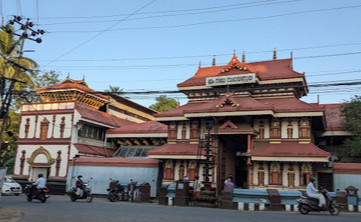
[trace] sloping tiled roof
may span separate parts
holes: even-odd
[[[166,112],[153,115],[156,117],[164,117],[183,116],[187,113],[207,113],[222,112],[245,111],[250,111],[271,110],[275,112],[303,112],[320,111],[324,111],[324,108],[314,104],[309,104],[298,99],[294,97],[290,97],[273,99],[257,99],[250,97],[243,97],[231,96],[233,104],[227,105],[220,107],[219,105],[227,96],[222,97],[211,101],[189,103]]]
[[[45,87],[36,89],[35,91],[38,92],[50,91],[73,90],[77,90],[85,92],[92,93],[92,94],[102,98],[102,99],[109,100],[108,97],[105,96],[95,91],[87,86],[83,81],[71,80],[73,81],[66,81],[70,79],[66,79],[61,83]]]
[[[255,142],[254,144],[254,148],[251,153],[252,156],[276,157],[327,157],[331,156],[331,154],[319,148],[313,144],[312,143],[306,144],[301,144],[297,142],[283,142],[279,144],[273,144],[266,142]]]
[[[323,104],[319,106],[323,107],[325,109],[326,123],[326,130],[331,131],[343,130],[342,126],[343,120],[344,122],[344,117],[341,116],[341,109],[340,109],[343,104]]]
[[[88,145],[82,144],[73,144],[74,146],[79,152],[81,154],[95,155],[102,156],[112,156],[114,153],[114,151],[108,149],[107,152],[104,147],[100,147]]]
[[[324,111],[324,108],[319,106],[316,104],[312,104],[304,102],[294,97],[288,97],[284,98],[265,99],[261,99],[257,100],[263,103],[263,104],[272,106],[274,111],[277,112],[297,112],[318,111]]]
[[[168,131],[168,126],[164,124],[154,121],[148,121],[148,122],[132,124],[133,125],[128,125],[113,129],[110,129],[106,132],[109,134],[141,134],[160,133],[167,133]]]
[[[77,110],[83,118],[97,122],[111,126],[116,127],[134,124],[134,122],[116,117],[110,114],[103,112],[100,111],[78,103],[76,103],[75,110]]]
[[[336,174],[356,174],[361,175],[361,163],[334,163],[333,168],[333,173]]]
[[[71,163],[72,166],[94,166],[115,167],[135,167],[140,168],[138,167],[151,168],[157,168],[159,167],[158,162],[159,164],[159,160],[147,158],[104,158],[83,157],[79,158],[74,158],[72,162]]]
[[[178,144],[165,144],[155,149],[151,150],[147,152],[147,155],[197,155],[198,148],[198,144],[180,143],[176,143]]]
[[[304,74],[299,73],[290,68],[292,63],[292,59],[275,60],[259,62],[247,63],[242,63],[237,60],[233,63],[233,58],[230,63],[226,65],[222,66],[215,66],[202,68],[200,67],[197,71],[195,75],[189,79],[177,85],[178,87],[182,87],[195,86],[205,85],[205,81],[207,77],[213,77],[225,75],[236,75],[248,73],[255,73],[259,80],[281,79],[299,77],[304,77]],[[232,64],[236,64],[241,67],[247,67],[247,71],[241,70],[236,71],[232,70],[228,72],[222,72],[222,70],[229,68]]]

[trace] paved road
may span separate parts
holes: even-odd
[[[359,222],[361,217],[361,213],[347,213],[341,212],[340,216],[331,216],[328,212],[320,213],[312,213],[308,215],[302,215],[297,212],[252,212],[244,211],[215,209],[191,207],[183,207],[163,206],[153,203],[108,202],[105,198],[95,198],[91,204],[83,201],[71,202],[67,196],[53,196],[45,203],[35,200],[32,202],[27,202],[24,195],[19,196],[3,196],[0,202],[0,209],[8,209],[21,211],[24,217],[17,221],[36,222],[40,221],[45,222],[49,221],[54,222],[74,221],[79,222],[93,222],[105,221],[109,222],[116,221],[149,222],[169,221],[176,222],[192,221],[203,222],[233,222],[245,221],[256,222],[260,221],[275,222],[285,221],[300,222],[323,222],[344,221],[351,222],[355,221]]]

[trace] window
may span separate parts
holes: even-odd
[[[79,131],[78,130],[78,135],[82,137],[84,137],[99,140],[104,140],[105,138],[105,133],[106,129],[105,128],[97,127],[92,125],[86,124],[85,123]]]
[[[271,163],[270,176],[270,184],[273,185],[281,185],[281,176],[280,165],[275,163],[273,163],[272,165]]]

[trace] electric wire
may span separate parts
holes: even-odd
[[[74,30],[70,31],[58,30],[54,31],[50,31],[50,33],[81,33],[100,32],[105,31],[112,32],[110,31],[139,30],[162,29],[174,28],[187,27],[203,25],[222,23],[235,22],[241,22],[255,20],[259,20],[276,18],[295,15],[299,15],[318,12],[322,12],[333,11],[338,10],[353,9],[361,7],[361,5],[351,5],[353,6],[349,6],[330,8],[308,10],[278,14],[265,16],[256,17],[252,17],[240,19],[233,19],[221,20],[201,22],[185,24],[175,25],[158,26],[136,27],[132,27],[113,29],[110,28],[105,30],[93,30],[83,31],[79,30],[79,31]]]
[[[65,53],[56,58],[44,66],[45,67],[55,61],[69,54],[87,43],[96,38],[105,32],[109,31],[109,30],[130,17],[148,6],[156,1],[157,0],[152,0],[152,1],[146,4],[133,12],[124,18],[118,21],[110,26],[104,30],[101,31],[89,38],[88,39],[77,46],[73,48]]]

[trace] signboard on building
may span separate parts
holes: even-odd
[[[206,86],[212,86],[229,85],[240,84],[253,83],[257,82],[256,74],[254,73],[249,73],[251,74],[246,74],[234,75],[224,76],[210,77],[206,78]]]

